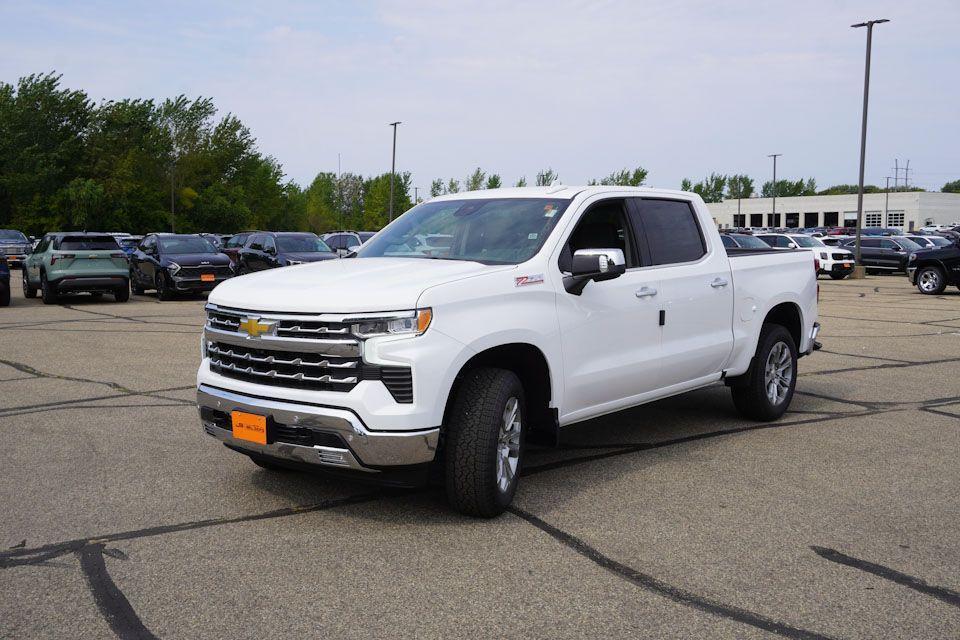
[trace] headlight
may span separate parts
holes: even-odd
[[[908,261],[911,262],[915,261],[916,257],[917,259],[917,254],[915,253],[911,253],[909,256]]]
[[[174,262],[170,262],[167,266],[167,269],[170,275],[174,275],[181,269],[180,265]]]
[[[432,309],[426,308],[410,311],[393,313],[382,316],[360,319],[352,325],[352,333],[361,338],[366,338],[385,335],[420,335],[426,331],[432,321]]]

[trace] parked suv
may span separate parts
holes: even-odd
[[[234,269],[238,263],[238,255],[240,251],[244,246],[250,236],[258,232],[254,231],[245,231],[233,235],[225,239],[220,248],[220,251],[228,256]]]
[[[907,272],[911,282],[916,285],[921,293],[932,295],[940,295],[948,284],[956,285],[960,289],[960,240],[949,245],[933,249],[925,249],[911,253],[908,258]]]
[[[22,283],[25,297],[34,298],[40,289],[44,304],[55,304],[62,293],[88,292],[98,295],[107,292],[112,293],[117,302],[126,302],[129,297],[129,271],[127,259],[114,237],[106,234],[74,232],[61,232],[46,235],[24,263]]]
[[[21,266],[33,249],[33,243],[26,235],[19,231],[7,229],[0,229],[0,255],[5,257],[9,267]]]
[[[374,236],[377,232],[337,231],[332,231],[322,235],[321,238],[330,248],[340,256],[344,256],[356,251],[367,241]]]
[[[769,249],[769,245],[753,235],[737,233],[723,233],[721,236],[721,241],[726,248],[759,249]]]
[[[147,289],[155,289],[160,300],[171,300],[177,292],[196,293],[212,290],[215,286],[233,275],[229,258],[220,252],[207,240],[199,235],[181,234],[150,234],[144,238],[137,250],[130,256],[130,283],[134,293],[140,296]]]
[[[288,266],[337,258],[337,254],[315,234],[303,232],[258,232],[249,237],[244,247],[239,252],[236,267],[238,275],[279,267]]]
[[[906,273],[908,258],[912,252],[921,251],[921,247],[907,238],[900,236],[878,237],[865,237],[861,236],[861,261],[868,273],[885,272],[902,272]],[[854,251],[856,246],[856,239],[852,238],[843,244],[843,248]]]
[[[0,306],[8,306],[10,303],[10,270],[6,258],[0,254]]]
[[[821,239],[802,234],[763,234],[758,237],[772,247],[782,249],[795,249],[812,251],[817,256],[819,263],[819,273],[829,275],[832,279],[839,280],[843,279],[852,273],[855,263],[855,258],[852,252],[843,248],[827,246]]]

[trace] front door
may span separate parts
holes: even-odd
[[[588,283],[579,296],[561,289],[557,293],[557,307],[563,350],[564,399],[560,421],[570,422],[600,414],[631,404],[630,399],[655,390],[659,385],[660,368],[659,281],[656,270],[642,268],[642,259],[627,220],[625,199],[607,199],[588,200],[586,212],[580,217],[562,250],[558,266],[561,272],[568,271],[573,252],[579,249],[622,249],[626,258],[627,269],[625,274],[613,280]]]

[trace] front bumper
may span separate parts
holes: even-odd
[[[231,276],[218,276],[212,281],[203,281],[197,277],[179,277],[175,276],[171,278],[175,288],[177,291],[190,292],[210,291],[223,281],[227,280]]]
[[[911,284],[916,285],[916,277],[917,267],[907,267],[906,271]]]
[[[435,458],[439,437],[439,427],[406,431],[371,431],[351,411],[324,406],[296,403],[240,394],[202,384],[197,389],[197,403],[202,423],[206,433],[222,441],[230,447],[247,453],[304,464],[376,474],[391,468],[406,467],[428,463]],[[241,411],[267,417],[267,444],[263,445],[233,437],[229,417],[233,411]],[[291,429],[299,434],[296,439],[313,434],[312,440],[328,443],[307,445],[289,442]]]
[[[5,257],[9,266],[13,267],[17,266],[21,267],[26,260],[27,256],[26,254],[6,254]]]

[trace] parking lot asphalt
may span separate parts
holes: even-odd
[[[737,416],[726,388],[719,385],[570,427],[559,449],[531,451],[513,510],[492,521],[471,520],[449,511],[439,490],[392,491],[323,476],[265,471],[203,434],[193,405],[203,298],[160,303],[148,294],[121,305],[80,296],[59,307],[24,299],[17,286],[11,307],[0,310],[0,636],[14,638],[508,637],[789,638],[960,638],[960,294],[954,287],[937,297],[919,295],[902,276],[821,282],[822,351],[802,360],[792,411],[776,424],[750,423]]]

